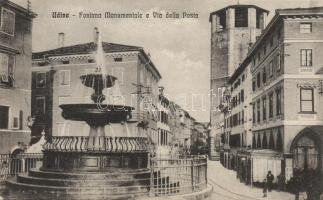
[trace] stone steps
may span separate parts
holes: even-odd
[[[77,198],[61,198],[64,199],[81,199],[85,196],[89,196],[94,195],[95,197],[100,196],[100,200],[103,196],[105,200],[108,197],[114,199],[122,198],[127,199],[138,196],[148,195],[150,188],[150,172],[148,169],[132,170],[116,170],[116,172],[73,172],[45,171],[35,169],[31,169],[28,174],[20,174],[15,177],[8,180],[7,184],[17,189],[30,192],[34,191],[43,192],[54,193],[58,195],[63,195],[67,196],[71,195],[78,196]],[[91,199],[90,197],[84,199]]]
[[[149,177],[145,179],[131,179],[133,178],[127,179],[92,179],[94,178],[88,179],[68,179],[54,178],[56,179],[50,178],[44,178],[32,176],[24,175],[23,176],[22,174],[17,176],[17,181],[21,183],[30,184],[34,184],[50,186],[74,187],[97,187],[98,185],[111,186],[128,186],[139,185],[137,186],[144,185],[149,185],[150,181]]]
[[[131,171],[131,172],[124,171],[116,172],[101,172],[103,173],[97,172],[73,172],[73,173],[54,171],[44,171],[36,169],[31,169],[29,172],[29,176],[41,178],[51,179],[74,179],[78,180],[91,179],[99,180],[114,179],[127,179],[131,178],[136,179],[145,179],[150,177],[150,172],[148,169]]]
[[[15,187],[18,189],[23,190],[29,190],[47,192],[51,193],[54,192],[69,194],[88,195],[94,194],[93,195],[108,196],[127,195],[125,194],[138,195],[147,195],[149,191],[149,187],[147,186],[134,186],[116,187],[101,185],[96,184],[96,187],[74,187],[54,186],[38,184],[26,183],[18,182],[16,178],[12,179],[9,179],[7,182],[10,186]]]

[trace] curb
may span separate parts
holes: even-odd
[[[170,196],[158,197],[154,197],[138,198],[141,200],[162,200],[166,199],[173,200],[202,200],[207,198],[211,196],[211,194],[213,191],[213,186],[209,184],[207,184],[207,188],[204,189],[204,190],[187,194],[178,195]]]

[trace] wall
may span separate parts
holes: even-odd
[[[13,88],[5,88],[0,86],[0,105],[9,106],[9,130],[0,130],[0,136],[2,145],[0,145],[0,152],[7,153],[11,147],[15,145],[19,142],[29,143],[30,137],[30,129],[28,128],[27,121],[28,116],[30,116],[31,96],[31,47],[32,49],[31,26],[32,20],[23,13],[17,11],[13,8],[3,4],[1,5],[15,12],[15,36],[10,36],[0,32],[0,51],[4,51],[9,48],[20,53],[15,54],[14,79],[15,79]],[[13,121],[13,117],[19,117],[22,116],[22,125],[21,130],[14,130],[12,126]]]

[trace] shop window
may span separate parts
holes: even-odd
[[[9,35],[14,36],[15,30],[15,13],[12,11],[2,7],[1,12],[1,23],[0,28],[1,32],[5,33]]]

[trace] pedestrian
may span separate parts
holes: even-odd
[[[271,192],[272,186],[272,185],[274,178],[273,173],[272,175],[271,171],[268,171],[267,178],[266,176],[268,185],[268,191]]]
[[[263,182],[263,197],[267,197],[267,192],[268,186],[266,178],[265,178]]]

